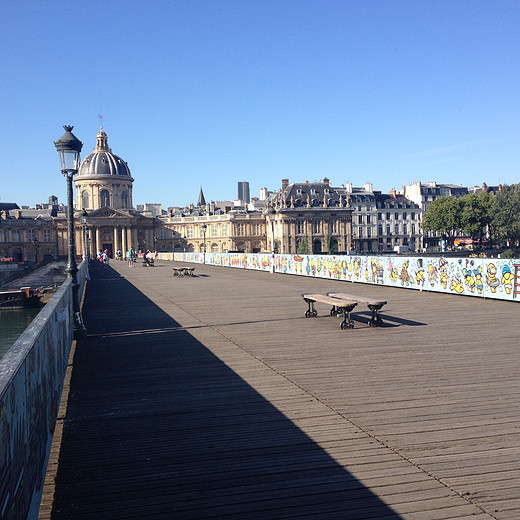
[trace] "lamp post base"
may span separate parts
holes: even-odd
[[[73,339],[77,340],[86,337],[87,333],[87,331],[82,319],[80,312],[76,312],[75,314],[74,312],[74,320]]]

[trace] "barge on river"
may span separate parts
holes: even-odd
[[[39,289],[32,289],[29,287],[23,287],[19,289],[7,290],[0,290],[0,310],[5,309],[17,309],[35,307],[42,305],[41,296],[43,292]]]

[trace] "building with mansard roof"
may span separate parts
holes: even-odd
[[[273,244],[272,248],[282,253],[297,253],[302,240],[306,242],[309,253],[321,253],[330,250],[338,252],[346,252],[352,249],[352,209],[349,196],[340,192],[331,186],[329,179],[325,178],[322,182],[289,183],[289,179],[282,179],[281,190],[271,195],[267,202],[266,211],[266,229],[269,243]]]

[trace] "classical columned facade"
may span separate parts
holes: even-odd
[[[302,239],[306,239],[309,253],[317,253],[328,252],[328,240],[331,240],[334,251],[347,252],[352,249],[352,211],[349,207],[339,212],[337,208],[333,211],[320,209],[311,209],[307,211],[287,209],[278,209],[275,213],[267,213],[266,218],[267,242],[270,248],[273,243],[277,251],[283,254],[294,254],[298,252],[298,247]]]
[[[79,211],[75,213],[75,231],[76,251],[78,256],[83,256],[86,249],[91,258],[95,258],[99,252],[107,250],[110,257],[114,257],[117,251],[121,251],[124,256],[131,247],[136,252],[155,249],[154,244],[158,227],[157,219],[143,216],[137,213],[117,211],[110,208],[102,208],[91,212],[87,212],[87,225],[81,224]],[[57,233],[57,247],[59,256],[65,256],[67,252],[67,221],[64,217],[55,221]]]
[[[207,252],[242,251],[248,253],[265,251],[267,248],[265,222],[264,216],[259,212],[233,211],[228,213],[217,214],[172,216],[161,220],[163,225],[171,230],[175,239],[174,250],[179,251],[203,252],[205,247]]]

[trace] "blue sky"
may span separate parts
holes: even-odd
[[[93,151],[101,114],[111,150],[128,162],[134,179],[134,204],[157,202],[166,207],[196,202],[201,185],[207,201],[236,199],[238,181],[249,181],[252,196],[258,196],[260,188],[279,189],[283,177],[295,182],[331,179],[333,186],[351,181],[356,187],[369,182],[384,193],[415,181],[476,185],[520,182],[520,1],[415,0],[355,1],[262,0],[30,1],[2,2],[0,14],[0,201],[32,206],[55,194],[64,203],[67,191],[53,143],[63,134],[62,124],[74,124],[74,134],[84,142],[82,157]]]

